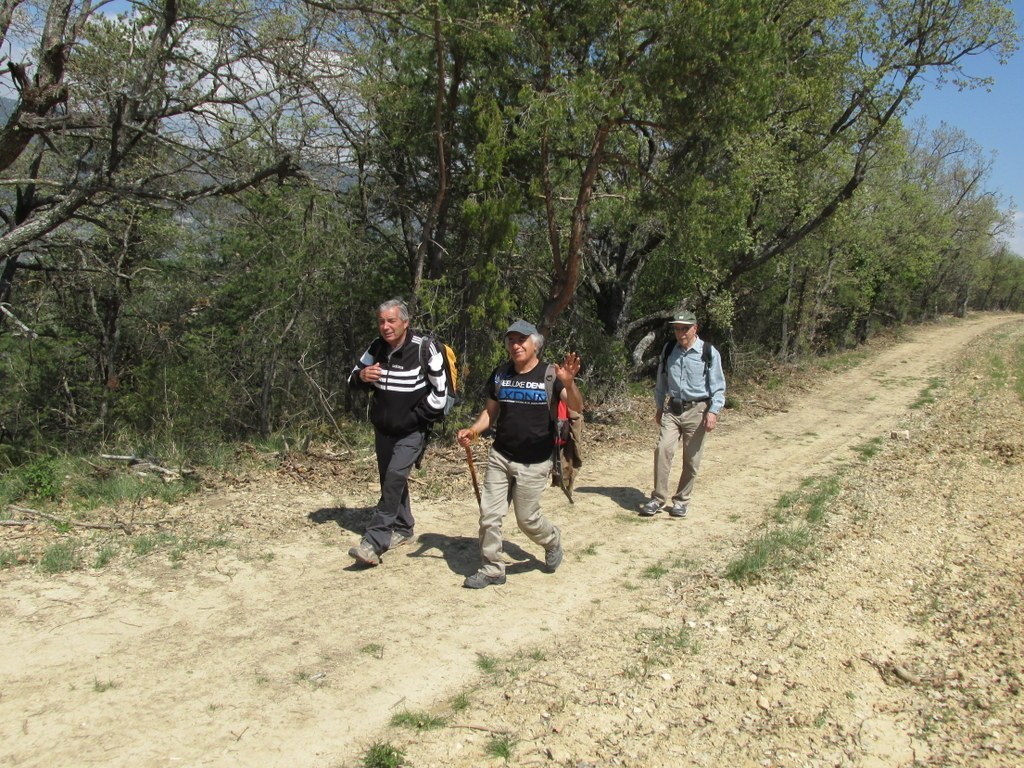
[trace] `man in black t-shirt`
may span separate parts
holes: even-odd
[[[472,426],[456,433],[459,444],[466,448],[488,427],[495,427],[495,438],[488,457],[481,497],[480,527],[481,569],[464,580],[464,587],[478,589],[506,582],[501,525],[511,501],[520,528],[532,541],[545,549],[545,566],[553,573],[563,559],[560,531],[540,512],[540,497],[548,484],[554,441],[554,434],[545,381],[548,367],[539,360],[544,338],[532,324],[519,319],[508,328],[504,339],[511,361],[496,368],[488,380],[486,406]],[[574,379],[581,366],[576,353],[568,353],[561,365],[554,364],[553,397],[561,398],[572,411],[583,412],[583,401]]]

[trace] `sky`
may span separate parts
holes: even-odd
[[[1001,196],[1003,209],[1008,209],[1012,201],[1016,210],[1014,231],[1006,238],[1012,250],[1024,258],[1024,194],[1024,50],[1017,50],[1006,65],[1000,66],[992,54],[981,55],[965,63],[964,68],[968,74],[993,77],[995,81],[990,88],[958,92],[955,86],[948,85],[941,89],[929,86],[911,111],[911,119],[923,119],[928,127],[936,128],[945,123],[961,130],[982,147],[987,156],[994,157],[987,187]],[[1016,15],[1019,33],[1024,37],[1024,0],[1013,0],[1009,4]]]

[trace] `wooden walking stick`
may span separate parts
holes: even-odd
[[[481,506],[481,496],[473,455],[472,449],[469,445],[465,447],[467,460],[472,480],[473,486],[478,503],[478,506]]]

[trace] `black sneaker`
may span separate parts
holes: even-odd
[[[465,588],[474,589],[482,589],[491,585],[502,585],[506,583],[506,575],[503,573],[496,576],[490,576],[478,571],[465,579],[463,585]]]

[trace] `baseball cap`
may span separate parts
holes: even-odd
[[[681,311],[675,313],[668,324],[671,325],[696,325],[697,321],[694,313],[690,311]]]
[[[506,335],[513,333],[521,334],[527,336],[528,336],[538,333],[536,326],[524,320],[520,319],[512,323],[506,331]]]

